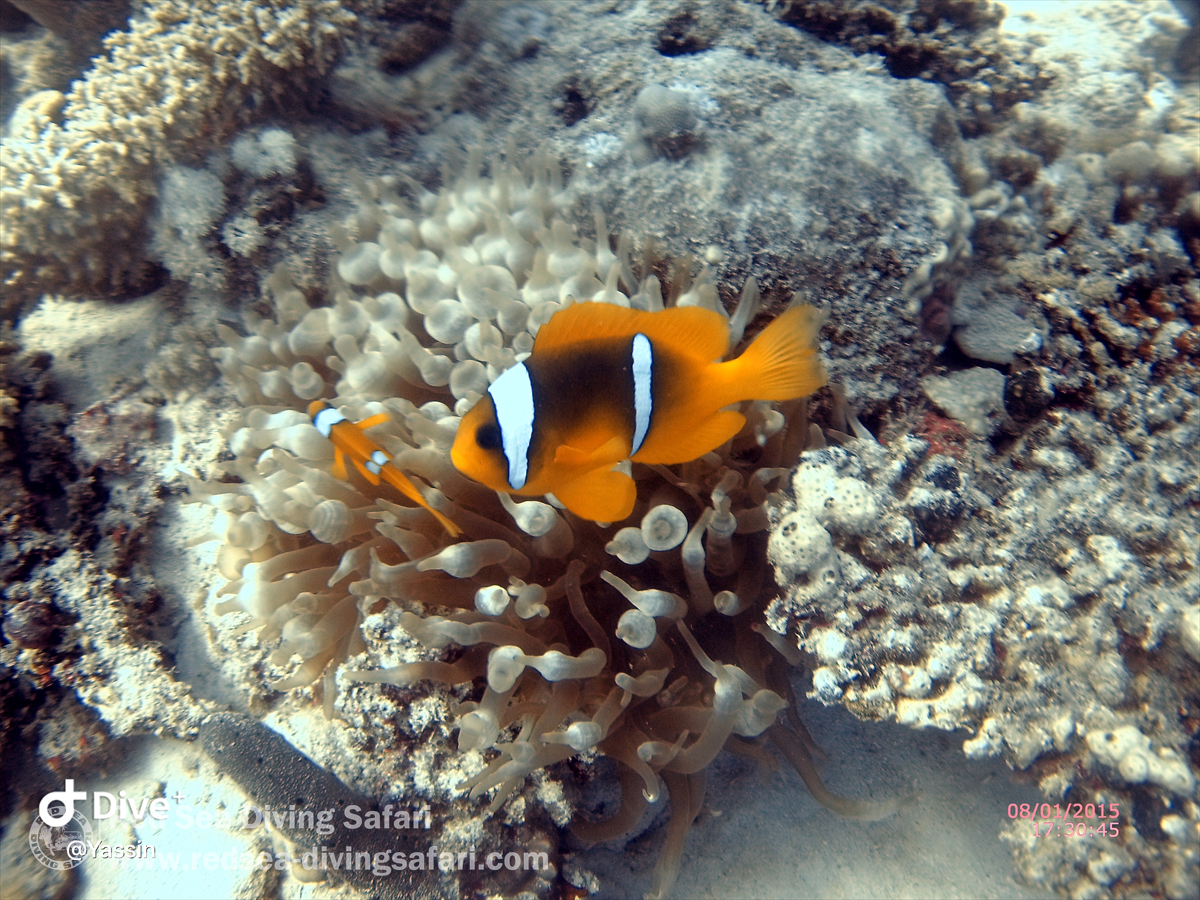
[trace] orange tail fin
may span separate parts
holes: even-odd
[[[818,334],[825,320],[824,314],[811,306],[803,305],[789,309],[769,324],[737,359],[723,365],[729,366],[730,388],[737,395],[728,402],[753,399],[779,401],[808,396],[827,383],[828,378],[818,353]]]

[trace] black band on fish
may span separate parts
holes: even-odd
[[[653,349],[650,341],[643,333],[634,334],[631,353],[634,394],[634,430],[630,455],[637,454],[649,430],[653,408],[652,391],[653,363]]]
[[[518,363],[502,373],[491,385],[488,390],[493,402],[501,435],[503,451],[508,465],[508,483],[513,490],[520,490],[527,481],[529,469],[529,451],[531,446],[535,411],[532,384],[529,373],[524,363]]]

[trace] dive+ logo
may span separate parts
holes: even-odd
[[[63,871],[79,866],[86,854],[86,849],[92,840],[92,824],[84,814],[75,810],[74,801],[86,799],[86,792],[74,790],[74,780],[66,779],[63,791],[51,792],[45,795],[40,802],[38,815],[30,826],[29,845],[34,856],[47,868]]]

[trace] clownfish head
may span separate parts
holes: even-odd
[[[451,450],[451,459],[456,468],[466,476],[494,490],[511,492],[515,489],[509,484],[509,464],[504,451],[502,432],[496,415],[494,403],[490,396],[486,395],[463,416]]]
[[[499,376],[478,403],[463,416],[451,452],[451,460],[460,472],[494,490],[508,492],[522,492],[534,478],[533,454],[535,409],[532,381],[525,363],[517,363]]]

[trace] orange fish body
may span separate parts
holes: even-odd
[[[341,480],[349,480],[345,462],[347,457],[357,470],[374,486],[385,480],[406,496],[431,513],[442,525],[451,536],[459,536],[460,530],[448,517],[431,507],[413,482],[397,469],[386,452],[365,434],[365,430],[388,421],[389,417],[385,412],[355,423],[348,420],[325,401],[317,400],[310,403],[309,412],[314,426],[334,444],[335,457],[332,475]]]
[[[728,349],[729,329],[724,315],[695,306],[648,313],[607,303],[577,303],[557,313],[539,330],[530,357],[501,374],[478,403],[463,416],[450,456],[458,470],[494,490],[524,495],[553,494],[568,510],[593,521],[616,522],[630,516],[637,495],[633,479],[612,467],[623,461],[670,464],[692,461],[726,442],[744,426],[744,416],[725,408],[745,400],[783,400],[806,396],[825,384],[826,376],[815,347],[823,316],[811,306],[796,306],[775,319],[737,359],[719,362]]]

